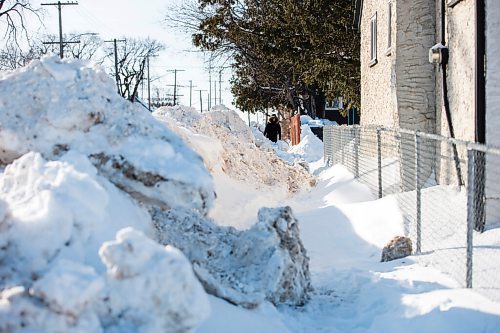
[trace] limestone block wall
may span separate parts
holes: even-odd
[[[435,68],[428,60],[428,51],[435,43],[435,0],[414,0],[412,1],[397,1],[397,10],[396,59],[397,102],[399,117],[398,127],[425,131],[431,133],[435,132],[435,107],[436,103],[435,94]]]
[[[428,62],[428,51],[435,43],[435,8],[432,0],[415,0],[413,1],[397,1],[396,36],[396,93],[397,97],[398,121],[397,127],[406,129],[419,130],[429,133],[433,133],[435,129],[435,67]],[[415,167],[414,163],[415,145],[413,136],[401,136],[401,170],[402,190],[406,191],[414,189]],[[428,163],[420,171],[425,179],[432,173],[433,163]]]

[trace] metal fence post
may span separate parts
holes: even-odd
[[[330,166],[330,162],[329,149],[331,139],[330,138],[330,132],[328,126],[325,126],[324,129],[324,134],[323,141],[324,139],[323,156],[324,162],[326,166]]]
[[[420,150],[421,138],[418,131],[415,131],[415,171],[416,175],[415,179],[416,199],[416,238],[417,236],[416,243],[416,253],[419,254],[421,253],[421,180],[421,176],[420,171],[421,167]]]
[[[468,165],[467,180],[467,230],[466,263],[466,288],[472,288],[473,268],[473,233],[475,218],[474,206],[475,190],[474,168],[475,164],[475,151],[469,148],[467,154],[467,161]]]
[[[343,128],[341,128],[340,131],[340,140],[341,158],[341,164],[345,166],[345,162],[344,153],[345,155],[344,143],[343,136],[344,136],[343,132]]]
[[[360,141],[359,134],[360,131],[358,127],[353,127],[354,133],[354,152],[355,166],[354,164],[355,171],[354,169],[355,178],[359,178],[359,147]]]
[[[377,126],[377,145],[378,165],[378,190],[379,198],[382,198],[383,194],[382,181],[382,158],[381,137],[381,128]]]
[[[475,150],[474,159],[474,177],[475,181],[474,196],[474,215],[475,213],[474,222],[474,230],[481,232],[483,232],[485,228],[485,188],[486,178],[485,180],[486,172],[486,153],[482,151]]]

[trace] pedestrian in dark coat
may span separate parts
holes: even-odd
[[[270,118],[268,123],[266,125],[264,132],[264,136],[265,136],[270,140],[276,143],[279,138],[281,141],[281,128],[278,122],[278,118],[273,114]]]

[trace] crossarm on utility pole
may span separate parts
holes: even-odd
[[[62,3],[59,1],[56,3],[43,3],[40,5],[44,6],[53,5],[58,7],[59,25],[59,38],[60,52],[60,56],[61,60],[64,57],[63,52],[63,43],[62,22],[62,6],[65,5],[78,5],[78,2],[68,2]]]

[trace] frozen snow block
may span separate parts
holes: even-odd
[[[248,230],[240,231],[230,227],[217,226],[210,220],[201,216],[195,212],[187,210],[176,210],[162,211],[154,208],[152,215],[157,234],[157,240],[164,245],[170,244],[180,249],[193,264],[194,270],[207,292],[235,304],[250,308],[255,307],[265,300],[275,304],[302,305],[308,300],[308,293],[312,290],[309,269],[309,259],[299,236],[298,222],[289,206],[280,208],[261,208],[258,214],[258,222]]]

